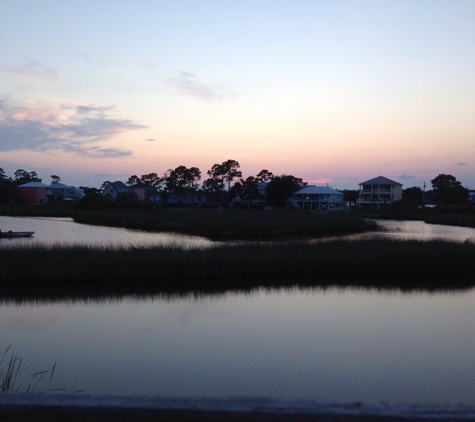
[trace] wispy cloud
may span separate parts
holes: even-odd
[[[157,139],[153,138],[147,138],[146,141],[151,142],[157,141]]]
[[[97,113],[103,115],[107,112],[111,111],[115,108],[114,106],[102,103],[93,103],[95,104],[84,105],[80,105],[76,106],[76,110],[77,114],[82,114]]]
[[[418,177],[411,175],[404,174],[400,176],[397,178],[404,180],[416,179]]]
[[[176,76],[164,81],[167,85],[177,90],[183,94],[192,96],[206,100],[215,100],[232,99],[238,96],[236,86],[230,83],[207,83],[195,74],[187,71],[182,71]]]
[[[107,65],[107,60],[102,56],[94,55],[86,52],[74,50],[73,52],[72,50],[72,54],[79,57],[83,60],[89,63],[96,63],[100,65]]]
[[[47,67],[40,63],[35,61],[30,61],[17,66],[12,66],[8,68],[9,72],[17,77],[23,78],[32,79],[46,83],[56,82],[61,79],[60,73],[51,68]]]
[[[465,162],[458,162],[457,165],[460,166],[466,166],[469,165]]]
[[[146,126],[131,120],[116,117],[112,114],[114,110],[113,106],[105,104],[70,105],[64,104],[54,109],[38,104],[14,105],[5,99],[0,98],[0,147],[0,151],[22,150],[26,149],[41,151],[61,150],[67,152],[90,157],[120,157],[132,155],[132,151],[120,148],[101,147],[100,143],[109,140],[122,133],[146,128]]]

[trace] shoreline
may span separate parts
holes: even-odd
[[[115,420],[128,421],[150,421],[155,420],[180,421],[184,420],[203,421],[230,421],[237,422],[248,421],[273,422],[285,420],[290,422],[306,421],[361,422],[365,421],[380,422],[397,422],[474,420],[475,414],[475,406],[462,404],[418,404],[375,402],[352,402],[346,403],[275,399],[267,398],[185,398],[138,396],[97,396],[62,394],[27,394],[14,393],[0,395],[0,416],[11,422],[22,421],[109,421]]]

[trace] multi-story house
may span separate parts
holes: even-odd
[[[109,195],[113,198],[115,199],[120,194],[128,193],[132,193],[131,189],[121,181],[117,181],[113,182],[108,182],[104,188],[103,192],[102,193],[103,196]]]
[[[51,200],[55,201],[68,200],[76,200],[81,198],[85,195],[82,191],[75,187],[66,185],[59,182],[55,182],[50,184],[51,192]]]
[[[359,193],[359,197],[357,200],[357,207],[372,207],[379,208],[382,206],[389,205],[397,201],[402,199],[402,184],[394,181],[382,176],[380,176],[358,184],[360,185]]]
[[[156,202],[157,195],[159,196],[157,188],[149,184],[140,182],[130,186],[129,190],[136,194],[138,201],[147,201]]]

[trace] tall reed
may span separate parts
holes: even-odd
[[[475,256],[475,246],[472,242],[458,243],[438,240],[428,241],[375,239],[358,240],[333,240],[313,242],[255,243],[224,244],[206,248],[190,249],[162,246],[117,248],[78,246],[21,246],[2,250],[0,257],[0,294],[40,292],[44,289],[77,292],[117,291],[144,288],[157,291],[175,289],[226,289],[232,286],[253,287],[271,285],[274,279],[287,280],[288,285],[304,278],[315,285],[326,282],[330,277],[349,277],[359,284],[384,285],[395,278],[408,286],[423,279],[425,283],[451,286],[465,284],[473,278],[473,260]]]
[[[285,236],[320,236],[353,233],[367,231],[376,227],[375,223],[358,217],[343,215],[321,215],[315,212],[307,212],[295,210],[276,210],[269,212],[262,211],[234,210],[221,211],[201,209],[163,209],[150,212],[130,210],[89,211],[75,213],[73,217],[76,222],[88,224],[154,231],[174,232],[201,236],[216,240],[223,239],[256,239],[273,238]]]
[[[58,391],[65,390],[63,389],[51,389],[51,383],[56,367],[56,361],[50,371],[42,371],[36,372],[19,381],[19,377],[20,369],[22,365],[23,359],[17,355],[10,344],[7,348],[0,360],[0,392],[21,392],[32,393]],[[47,384],[45,390],[43,387],[43,380],[47,379]]]

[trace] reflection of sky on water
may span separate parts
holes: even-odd
[[[50,218],[0,217],[0,229],[16,231],[35,231],[34,238],[12,239],[0,239],[0,247],[8,247],[23,244],[41,244],[45,245],[64,244],[103,245],[128,246],[157,245],[173,245],[177,247],[200,247],[210,245],[212,242],[200,237],[186,236],[170,233],[154,233],[110,227],[94,226],[75,223],[71,218]]]
[[[379,238],[385,238],[405,240],[427,240],[440,239],[452,241],[458,241],[463,242],[467,240],[475,242],[475,228],[428,224],[422,221],[409,221],[387,220],[381,220],[375,219],[378,226],[378,230],[344,236],[345,238],[352,239]],[[323,239],[317,239],[318,242]]]
[[[410,294],[364,290],[302,290],[261,291],[249,294],[177,298],[133,299],[118,301],[10,305],[0,305],[0,353],[12,343],[22,360],[25,374],[48,369],[57,361],[54,386],[72,389],[84,389],[91,394],[152,394],[174,396],[262,396],[330,401],[385,400],[392,402],[427,402],[475,404],[475,335],[474,291],[456,293]],[[191,247],[211,244],[208,240],[168,234],[136,232],[122,229],[79,225],[67,219],[0,217],[1,230],[35,230],[35,238],[11,241],[3,239],[0,246],[39,243],[47,244],[62,243],[137,245],[163,243]],[[413,222],[380,221],[384,228],[378,235],[407,238],[443,237],[462,241],[475,238],[475,230]]]
[[[0,248],[24,244],[44,244],[48,245],[57,244],[72,244],[128,246],[165,245],[183,248],[206,247],[216,243],[201,237],[181,235],[173,233],[154,233],[107,227],[85,225],[76,223],[71,218],[48,218],[0,217],[0,229],[18,231],[35,231],[34,238],[16,239],[0,239]],[[475,229],[471,228],[428,224],[417,221],[376,220],[381,230],[367,233],[345,236],[354,239],[374,236],[401,239],[416,239],[427,240],[437,238],[460,241],[470,240],[475,242]]]
[[[431,224],[427,224],[420,221],[407,221],[385,220],[376,220],[383,230],[379,233],[385,236],[409,239],[421,239],[425,240],[432,239],[442,239],[460,241],[470,240],[475,242],[475,229],[473,228]]]
[[[329,401],[380,400],[399,402],[475,403],[475,339],[473,335],[475,291],[446,294],[406,294],[395,292],[380,293],[369,290],[333,289],[261,291],[250,294],[229,294],[201,298],[125,300],[104,302],[13,305],[3,305],[0,309],[0,337],[4,345],[13,344],[30,369],[41,369],[58,361],[54,385],[73,389],[82,388],[91,394],[152,394],[174,396],[260,396],[311,399]]]

